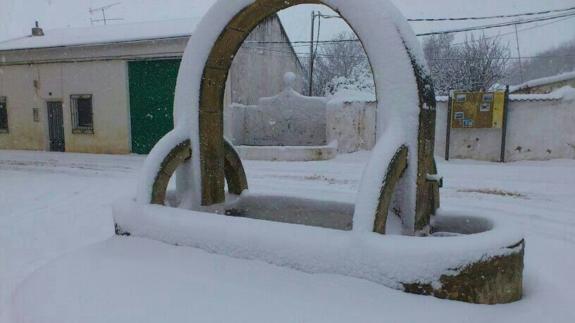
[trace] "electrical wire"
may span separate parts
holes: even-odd
[[[531,23],[556,19],[575,16],[575,12],[570,13],[552,16],[523,20],[512,21],[488,25],[482,25],[478,26],[447,30],[443,31],[439,31],[416,34],[417,37],[426,36],[446,34],[457,33],[470,31],[483,30],[519,25]]]
[[[560,19],[543,24],[536,25],[534,26],[521,29],[518,30],[519,33],[539,28],[561,22],[567,20],[575,18],[575,16],[569,16],[571,17],[566,17],[562,19]],[[515,35],[515,31],[510,31],[512,32],[508,32],[496,35],[483,38],[483,40],[487,40],[491,39],[498,38],[510,35]],[[461,42],[452,44],[454,46],[456,46],[465,45],[467,41],[465,42]],[[473,41],[469,40],[468,41],[471,42],[477,42],[482,40],[478,39]]]
[[[498,15],[490,16],[483,16],[461,17],[430,18],[410,18],[406,21],[413,22],[434,22],[457,21],[480,20],[490,20],[495,19],[514,18],[532,16],[543,15],[548,14],[565,12],[575,10],[575,7],[569,7],[569,8],[549,10],[533,12],[527,12],[515,14]],[[343,19],[343,17],[336,15],[324,15],[320,14],[319,17],[326,19],[331,19],[336,18]]]
[[[570,18],[575,17],[575,12],[569,12],[569,13],[552,16],[542,17],[524,20],[519,20],[494,24],[488,25],[483,25],[464,28],[447,30],[416,34],[417,37],[436,35],[456,33],[489,29],[507,27],[516,25],[520,25],[564,18]],[[312,41],[295,41],[291,42],[283,41],[246,41],[246,43],[271,44],[281,44],[290,43],[293,45],[304,44],[308,44]],[[345,39],[341,40],[313,41],[318,44],[324,44],[348,42],[359,42],[359,39]]]
[[[294,54],[287,51],[276,50],[264,47],[241,47],[246,49],[262,51],[266,51],[274,53],[278,53],[287,54],[284,56],[290,56]],[[569,55],[564,55],[542,56],[527,56],[521,58],[523,59],[550,59],[563,58],[574,57],[575,59],[575,54],[571,54]],[[338,55],[320,54],[316,54],[316,57],[337,58],[366,58],[366,55]],[[482,58],[473,59],[463,58],[458,58],[441,57],[437,58],[430,58],[430,60],[443,60],[450,61],[448,60],[460,61],[481,60]],[[519,57],[496,57],[492,59],[500,60],[504,59],[515,60],[519,60]],[[296,52],[297,57],[308,57],[311,55],[308,53],[300,53]]]
[[[413,22],[429,22],[452,21],[456,21],[479,20],[500,19],[507,18],[515,18],[519,17],[541,15],[555,13],[565,12],[575,10],[575,7],[569,7],[569,8],[550,10],[541,11],[535,12],[530,12],[514,14],[501,15],[489,16],[467,17],[460,17],[438,18],[423,18],[407,19],[408,21]]]

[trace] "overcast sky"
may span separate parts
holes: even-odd
[[[0,0],[0,39],[14,38],[27,35],[35,20],[39,20],[42,26],[47,30],[57,28],[89,26],[91,16],[87,9],[117,2],[121,3],[107,11],[108,17],[125,19],[121,23],[155,20],[175,19],[201,16],[209,7],[213,0]],[[550,9],[559,9],[575,6],[575,0],[404,0],[392,0],[408,18],[418,18],[490,15],[517,13]],[[561,21],[549,21],[520,26],[520,46],[524,56],[528,56],[575,38],[575,17]],[[313,5],[295,6],[280,15],[292,40],[309,40],[310,28],[310,15],[312,10],[319,10],[323,13],[330,13],[327,7]],[[496,21],[476,21],[478,22],[411,23],[416,32],[423,32],[479,25]],[[348,28],[344,22],[332,19],[322,21],[321,39],[329,39],[335,34]],[[512,27],[485,31],[486,35],[503,35],[502,39],[515,47],[515,35]],[[460,34],[458,40],[465,40],[465,34]],[[100,18],[96,13],[92,18]]]

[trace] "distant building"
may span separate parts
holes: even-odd
[[[0,149],[17,149],[119,154],[130,153],[147,153],[164,134],[173,128],[173,98],[180,61],[188,40],[198,21],[190,20],[168,21],[42,31],[35,29],[35,35],[0,43]],[[282,77],[288,70],[299,75],[298,89],[303,89],[303,69],[278,17],[274,15],[256,28],[238,53],[231,68],[226,91],[226,103],[256,104],[259,97],[274,95],[282,90]]]
[[[547,94],[552,92],[557,89],[561,88],[565,86],[570,86],[575,88],[575,71],[573,71],[568,73],[564,73],[559,75],[548,77],[532,80],[519,85],[510,87],[510,93],[517,94]]]

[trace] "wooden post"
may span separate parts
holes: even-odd
[[[509,86],[506,87],[505,95],[503,111],[502,130],[501,152],[500,155],[500,162],[503,163],[505,162],[506,148],[507,126],[508,122],[508,116],[509,94]]]
[[[452,101],[453,93],[451,90],[449,93],[447,116],[446,138],[445,155],[445,160],[449,162],[450,154],[450,143],[451,131],[452,111]]]

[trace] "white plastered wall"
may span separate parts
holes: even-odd
[[[518,100],[512,100],[509,105],[508,128],[506,144],[506,161],[564,159],[575,159],[575,101],[565,100],[540,100],[536,101]],[[490,161],[499,161],[501,146],[502,129],[452,129],[451,134],[450,157],[454,159],[470,159]],[[435,154],[441,158],[445,157],[447,120],[447,102],[438,102],[437,113]]]
[[[63,101],[63,120],[65,132],[66,152],[79,152],[125,154],[130,152],[129,113],[127,82],[127,69],[124,61],[100,61],[95,62],[61,63],[29,65],[20,65],[4,66],[0,68],[0,96],[6,96],[8,103],[9,134],[0,134],[0,149],[49,150],[47,107],[47,101]],[[74,94],[92,94],[93,100],[94,134],[73,134],[70,104],[70,97]],[[40,109],[40,122],[33,122],[33,108]]]

